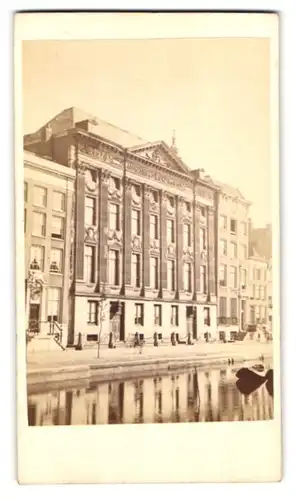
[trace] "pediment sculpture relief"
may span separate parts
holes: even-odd
[[[154,162],[167,167],[168,165],[168,163],[159,149],[155,149],[151,150],[147,150],[140,154],[142,156],[153,161],[155,161]]]

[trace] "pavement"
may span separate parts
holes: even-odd
[[[271,343],[252,342],[244,341],[246,342],[225,343],[198,343],[192,346],[184,345],[179,345],[173,346],[169,345],[156,347],[150,346],[144,346],[140,354],[139,348],[118,347],[115,349],[109,349],[104,346],[100,347],[100,358],[97,357],[97,346],[79,351],[68,349],[64,351],[38,352],[27,355],[27,362],[28,372],[39,369],[64,367],[74,365],[106,365],[124,362],[131,362],[137,364],[141,361],[156,361],[168,358],[173,359],[185,359],[194,358],[206,360],[207,358],[212,359],[225,359],[231,357],[238,358],[242,357],[246,360],[253,359],[262,356],[266,358],[272,357],[273,348]]]

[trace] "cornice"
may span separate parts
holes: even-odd
[[[24,164],[25,168],[28,167],[43,172],[47,172],[59,177],[63,178],[66,180],[75,180],[76,176],[75,170],[72,169],[68,167],[64,167],[68,171],[66,172],[61,171],[61,167],[63,167],[62,165],[59,165],[59,169],[57,168],[41,165],[30,160],[24,159]],[[43,160],[43,158],[40,159]]]
[[[138,154],[129,148],[126,148],[103,137],[93,133],[79,129],[73,129],[69,131],[90,141],[94,144],[94,147],[99,144],[104,148],[114,151],[118,155],[122,157],[122,167],[124,170],[124,164],[125,158],[127,163],[130,161],[137,164],[142,165],[150,166],[165,174],[170,175],[171,178],[180,179],[190,184],[192,188],[199,185],[214,192],[221,192],[220,188],[212,184],[205,182],[199,178],[195,178],[193,174],[194,171],[190,170],[188,172],[179,172],[170,168],[153,161],[152,159],[143,157]],[[150,145],[144,145],[142,149],[141,147],[136,151],[142,151],[154,145],[152,142]],[[169,155],[170,153],[164,145],[164,141],[157,141],[155,144],[161,144]],[[170,155],[174,161],[178,164],[178,160],[172,155]]]

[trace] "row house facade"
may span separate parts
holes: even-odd
[[[248,272],[249,268],[248,259],[248,232],[249,210],[250,203],[245,199],[238,189],[223,183],[215,182],[220,189],[218,205],[218,329],[221,340],[229,340],[240,332],[244,331],[248,322]]]
[[[265,227],[259,228],[254,228],[252,222],[253,221],[249,221],[249,242],[250,264],[250,317],[249,319],[251,324],[265,324],[269,332],[272,332],[272,326],[273,306],[272,301],[273,289],[272,276],[273,272],[272,267],[272,226],[268,223]]]
[[[87,343],[107,338],[111,331],[119,341],[128,341],[137,332],[149,341],[156,332],[160,340],[168,341],[173,332],[185,339],[189,333],[192,339],[216,338],[217,332],[217,222],[217,205],[218,189],[213,183],[202,180],[199,171],[190,171],[178,156],[175,149],[169,147],[163,142],[147,143],[122,130],[87,115],[74,108],[65,110],[34,134],[25,137],[25,149],[60,162],[76,175],[75,194],[71,210],[69,285],[68,309],[69,343],[76,344],[80,332]]]
[[[26,329],[32,332],[47,335],[51,324],[55,324],[67,331],[69,319],[69,279],[71,216],[75,179],[75,171],[26,151],[24,155],[24,228],[25,250],[25,282],[26,304]]]
[[[268,260],[258,255],[254,250],[249,259],[249,314],[248,318],[250,327],[257,325],[265,328],[268,332],[272,333],[272,314],[273,310],[272,303],[272,271],[271,260]]]

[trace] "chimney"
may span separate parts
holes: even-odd
[[[52,134],[52,128],[50,124],[49,124],[45,126],[42,131],[42,139],[45,143],[46,142],[51,138]]]

